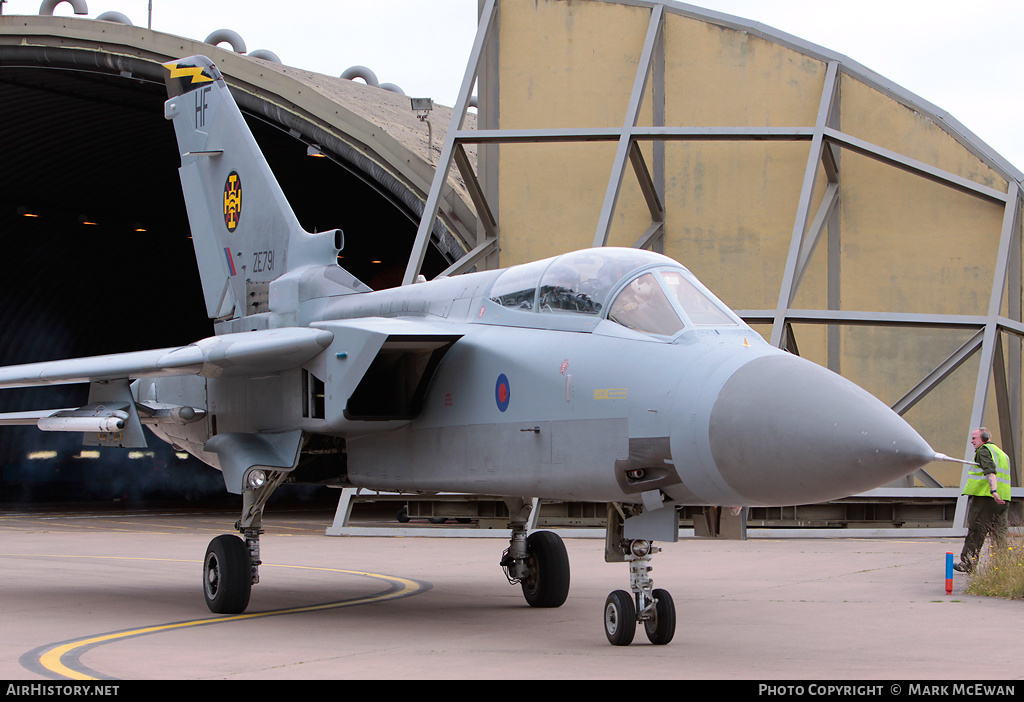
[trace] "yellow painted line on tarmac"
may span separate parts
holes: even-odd
[[[253,613],[213,617],[182,622],[157,625],[93,636],[64,643],[44,651],[38,657],[39,664],[47,670],[65,678],[76,680],[96,680],[100,679],[65,664],[64,658],[82,649],[123,639],[192,627],[225,623],[280,615],[305,613],[372,603],[411,596],[426,591],[430,585],[408,579],[376,573],[323,567],[273,564],[264,563],[262,567],[271,567],[321,571],[366,577],[382,580],[398,587],[383,593],[328,603]],[[62,557],[67,558],[87,558],[197,563],[202,561],[177,559],[140,558],[109,556],[44,555],[38,554],[0,554],[0,556]]]
[[[162,558],[144,557],[110,556],[81,555],[75,554],[51,554],[29,553],[0,553],[0,557],[35,558],[53,558],[76,559],[111,560],[146,561],[168,562],[191,563],[202,563],[194,559],[182,559]]]

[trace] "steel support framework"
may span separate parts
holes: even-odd
[[[612,219],[629,162],[651,213],[651,225],[637,237],[634,247],[657,249],[662,240],[665,225],[663,144],[668,141],[729,142],[806,141],[810,146],[776,309],[736,311],[749,323],[771,324],[771,344],[797,352],[793,324],[829,325],[829,366],[839,373],[838,337],[840,326],[857,325],[962,329],[975,331],[972,337],[902,397],[892,408],[903,415],[971,357],[981,352],[971,416],[971,428],[982,425],[990,385],[993,381],[1002,443],[1011,460],[1015,496],[1021,485],[1021,339],[1024,335],[1021,313],[1021,185],[1022,175],[938,109],[867,71],[843,56],[824,54],[820,48],[740,19],[688,6],[639,0],[616,0],[621,4],[647,8],[651,13],[622,128],[494,129],[463,130],[465,112],[488,44],[495,33],[498,0],[481,1],[478,30],[403,282],[410,285],[419,274],[431,230],[453,160],[467,183],[480,222],[477,246],[445,272],[446,276],[468,271],[499,249],[499,224],[463,148],[469,144],[615,142],[617,146],[593,246],[606,246]],[[988,310],[975,316],[839,310],[841,153],[844,149],[1002,207],[1004,215]],[[664,123],[664,14],[675,13],[749,32],[826,62],[827,70],[814,126],[801,127],[637,126],[638,117],[648,82],[653,77],[654,123]],[[923,112],[1008,181],[1006,193],[841,132],[839,125],[839,83],[844,73]],[[828,310],[804,310],[791,307],[812,256],[824,232],[828,239]],[[815,185],[823,168],[828,185],[812,218]],[[966,518],[966,501],[958,498],[953,532],[960,534]],[[655,144],[653,177],[638,144]],[[916,475],[929,489],[942,487],[933,477],[920,470]],[[1007,317],[1000,314],[1005,291],[1009,290]],[[907,485],[902,493],[912,498],[916,489]],[[1002,350],[1006,338],[1009,352]]]

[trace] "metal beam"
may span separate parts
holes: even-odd
[[[842,286],[842,277],[841,204],[840,198],[829,212],[827,224],[828,239],[827,260],[827,309],[832,310],[839,310],[842,306],[841,290]],[[841,363],[842,331],[838,326],[830,325],[827,330],[827,358],[828,368],[837,373],[841,373]]]
[[[950,315],[860,311],[789,309],[785,312],[787,321],[795,323],[820,324],[866,325],[913,327],[921,327],[978,329],[984,327],[989,318],[979,315]],[[776,310],[735,310],[748,324],[765,323],[772,323]]]
[[[974,335],[930,373],[911,390],[892,406],[893,411],[901,416],[915,405],[940,383],[976,353],[980,349],[983,337],[983,329]]]
[[[448,277],[460,274],[466,272],[484,258],[497,250],[498,246],[498,241],[497,237],[489,237],[438,275],[438,278],[443,277]]]
[[[923,467],[906,478],[909,480],[909,489],[913,490],[913,480],[914,476],[924,484],[925,488],[944,488],[945,486],[939,481],[929,474]]]
[[[984,419],[984,411],[987,400],[989,381],[993,373],[997,347],[1001,342],[998,324],[1007,278],[1007,269],[1012,240],[1016,234],[1017,215],[1020,190],[1018,184],[1011,180],[1004,202],[1004,214],[1000,240],[993,276],[992,287],[983,340],[982,352],[971,415],[971,428],[982,426]],[[964,495],[958,499],[954,519],[954,526],[964,526],[966,522],[967,499]],[[962,473],[960,486],[962,491],[968,478],[968,469],[966,465]],[[965,450],[965,458],[969,457],[971,451]]]
[[[1020,336],[1012,334],[1005,334],[1007,349],[1007,379],[1009,398],[1009,416],[1014,427],[1019,428],[1014,437],[1014,455],[1019,458],[1024,456],[1021,433],[1019,429],[1022,425],[1022,345]],[[1020,197],[1015,206],[1017,210],[1017,222],[1014,227],[1014,234],[1010,250],[1009,261],[1012,262],[1007,272],[1007,314],[1019,322],[1022,316],[1022,273],[1021,258],[1022,244],[1021,237],[1017,234],[1020,223]],[[1017,486],[1024,484],[1024,468],[1017,462],[1016,467]],[[1007,330],[1000,321],[1001,332]]]
[[[1000,330],[1006,332],[1013,334],[1018,337],[1024,337],[1024,323],[1017,320],[1013,320],[1003,317],[999,317],[997,320]]]
[[[836,148],[834,143],[826,142],[825,147],[822,151],[822,165],[826,173],[826,177],[830,183],[837,183],[839,175],[838,163],[840,150]]]
[[[831,128],[825,128],[825,137],[830,141],[860,154],[932,181],[955,189],[970,195],[976,196],[998,204],[1004,204],[1008,201],[1009,195],[996,189],[979,184],[973,181],[883,148]]]
[[[794,297],[801,283],[812,255],[820,239],[821,234],[832,211],[839,201],[839,185],[837,181],[828,185],[815,217],[807,233],[802,242],[798,259],[792,293]],[[788,304],[792,304],[793,300],[791,298]]]
[[[633,244],[633,248],[644,249],[654,242],[658,237],[664,235],[664,222],[657,221],[652,223],[646,232]]]
[[[1001,447],[1008,455],[1011,471],[1019,476],[1016,483],[1020,484],[1019,477],[1020,466],[1017,460],[1015,445],[1016,428],[1011,419],[1007,381],[1007,372],[1002,345],[1001,335],[997,337],[994,351],[993,366],[993,381],[1001,441],[1000,442]]]
[[[842,283],[842,260],[841,199],[837,189],[837,201],[829,211],[826,224],[828,241],[827,252],[827,309],[838,310],[842,307],[841,291]],[[827,356],[828,368],[837,374],[841,373],[842,330],[839,326],[831,325],[826,330]],[[822,154],[823,165],[828,182],[838,184],[840,179],[841,149],[826,141],[826,146]],[[833,93],[833,103],[830,109],[828,126],[839,129],[841,122],[841,93],[843,80],[841,72]]]
[[[781,342],[779,348],[787,351],[797,356],[800,356],[800,354],[794,331],[791,323],[787,321],[784,326]]]
[[[664,223],[665,213],[661,198],[659,197],[655,183],[650,174],[643,156],[636,141],[632,141],[629,150],[629,156],[641,190],[649,209],[653,221]]]
[[[461,131],[476,77],[481,54],[495,15],[495,0],[485,0],[473,46],[456,103],[434,177],[428,194],[403,280],[402,285],[414,284],[421,270],[434,220],[437,215],[441,197],[451,166],[455,149],[456,135]]]
[[[651,89],[652,103],[651,107],[652,117],[652,124],[656,126],[664,126],[666,113],[665,54],[665,31],[660,31],[658,36],[652,61]],[[654,191],[660,202],[664,203],[665,185],[665,159],[666,145],[664,140],[654,140],[652,144],[652,160]],[[654,238],[650,245],[650,249],[664,254],[664,227],[661,228],[662,235]],[[664,213],[658,220],[664,222]]]
[[[786,312],[792,302],[795,293],[797,280],[797,265],[806,229],[815,184],[819,168],[821,164],[824,145],[824,133],[834,101],[834,96],[838,81],[839,62],[833,61],[828,64],[811,144],[807,161],[786,263],[780,288],[770,341],[775,347],[782,347],[786,323]]]
[[[456,142],[454,152],[454,158],[465,183],[476,210],[478,218],[485,231],[485,236],[489,238],[497,238],[498,234],[497,222],[489,205],[463,146],[461,143]]]
[[[689,127],[669,126],[653,126],[651,127],[637,127],[632,130],[632,135],[635,140],[698,141],[812,141],[815,130],[811,127]]]
[[[972,195],[1004,205],[1008,198],[1007,194],[862,140],[830,127],[823,127],[824,141]],[[808,127],[661,127],[636,127],[630,130],[631,139],[637,141],[655,140],[662,141],[814,141],[816,129]],[[470,130],[455,132],[461,143],[558,143],[616,141],[620,139],[621,131],[613,128],[558,128],[548,129]],[[822,159],[827,163],[826,174],[833,172],[834,156],[822,150]]]
[[[1017,475],[1017,485],[1020,486],[1021,468],[1017,460],[1020,428],[1018,414],[1011,400],[1014,395],[1019,396],[1019,365],[1015,370],[1014,376],[1018,382],[1016,387],[1011,390],[1008,380],[1010,374],[1004,357],[1001,334],[997,334],[993,360],[993,376],[1002,449],[1009,454],[1011,468]],[[1018,240],[1020,187],[1015,181],[1009,189],[1007,202],[1004,211],[1003,228],[994,276],[992,298],[990,302],[990,314],[998,319],[1008,283],[1011,279],[1010,262],[1012,258],[1011,253],[1021,249],[1014,245]],[[1020,258],[1014,261],[1014,271],[1020,268]],[[1017,343],[1009,338],[1007,343]]]
[[[970,425],[971,429],[982,426],[990,376],[992,371],[994,356],[994,348],[999,339],[995,324],[989,324],[985,326],[982,347],[982,352],[971,415]],[[954,515],[953,526],[966,526],[967,497],[962,494],[958,499]],[[962,492],[968,478],[968,466],[964,466],[961,477],[960,488]],[[967,460],[971,459],[971,448],[967,448],[963,457]]]
[[[811,141],[814,129],[807,127],[679,127],[653,126],[649,127],[636,127],[630,130],[632,139],[641,141]],[[607,128],[556,128],[461,130],[453,133],[461,143],[489,144],[500,143],[560,143],[618,141],[621,134],[621,129]]]
[[[633,146],[631,132],[637,123],[640,108],[650,71],[651,63],[658,35],[661,31],[664,6],[659,4],[653,7],[646,36],[640,56],[622,129],[620,133],[615,157],[593,243],[594,247],[605,246],[610,231],[611,221],[620,191],[626,160]]]

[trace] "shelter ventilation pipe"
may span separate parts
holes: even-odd
[[[44,16],[52,16],[55,8],[63,2],[67,2],[72,5],[74,13],[80,15],[88,14],[88,8],[86,0],[44,0],[40,6],[39,15]]]
[[[211,33],[204,41],[204,43],[216,45],[222,42],[227,42],[236,53],[245,54],[246,50],[245,42],[239,34],[233,30],[227,29],[218,29]]]
[[[106,21],[124,24],[130,26],[134,26],[128,17],[121,13],[116,11],[107,11],[95,18],[100,21]]]
[[[379,80],[372,70],[364,66],[357,65],[348,68],[339,76],[343,79],[353,80],[355,78],[360,78],[368,85],[375,87],[380,87]]]
[[[248,56],[265,60],[279,64],[283,64],[278,55],[272,51],[265,49],[258,49],[249,53]]]
[[[387,83],[381,84],[376,75],[370,68],[359,65],[349,67],[339,76],[343,79],[352,80],[356,78],[361,78],[369,86],[376,87],[396,93],[401,95],[405,95],[404,90],[394,83]]]
[[[380,83],[375,73],[366,66],[356,65],[345,70],[339,77],[350,80],[360,78],[369,86],[376,87],[405,96],[404,90],[395,83]],[[224,28],[215,30],[203,42],[214,46],[226,41],[235,53],[246,54],[247,50],[244,40],[236,31]],[[55,8],[65,1],[71,4],[75,14],[83,15],[88,13],[87,0],[44,0],[40,7],[39,16],[52,16]],[[134,26],[130,19],[121,12],[107,11],[95,18],[99,21],[115,22],[129,26]],[[267,49],[257,49],[247,55],[282,65],[284,64],[276,53]],[[469,107],[477,107],[477,96],[472,96],[469,103]]]

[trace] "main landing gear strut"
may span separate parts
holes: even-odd
[[[570,570],[568,556],[561,538],[553,532],[536,531],[528,535],[528,522],[532,509],[532,505],[519,498],[506,499],[510,515],[510,527],[512,531],[509,548],[504,552],[500,563],[510,583],[520,584],[526,601],[533,607],[560,607],[567,598],[570,582]]]
[[[251,586],[259,582],[258,567],[260,563],[259,536],[262,532],[262,516],[264,507],[271,494],[285,479],[287,472],[258,469],[252,469],[246,474],[243,492],[243,509],[241,518],[234,526],[243,535],[243,539],[230,535],[221,535],[211,541],[206,552],[203,571],[203,587],[206,604],[212,612],[220,614],[237,614],[245,611],[250,598]]]

